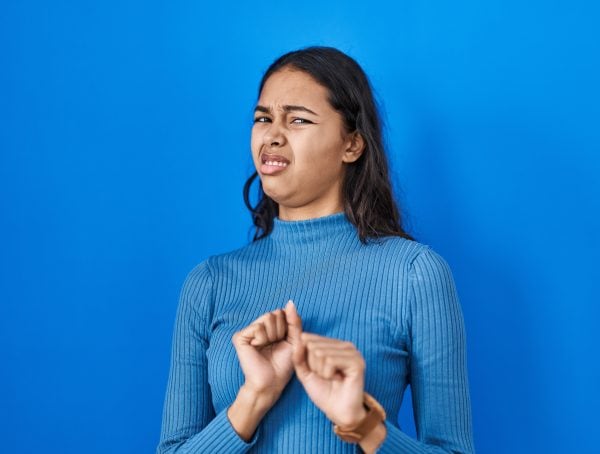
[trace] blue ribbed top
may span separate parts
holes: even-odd
[[[226,414],[244,379],[231,338],[233,334],[266,312],[282,308],[290,298],[295,302],[305,331],[353,342],[366,360],[365,389],[383,405],[387,414],[387,438],[378,453],[474,453],[470,398],[468,386],[464,321],[451,272],[445,260],[426,245],[398,237],[386,237],[366,245],[360,243],[355,226],[341,212],[319,218],[297,221],[274,220],[274,228],[269,236],[228,253],[210,256],[191,270],[182,287],[174,327],[170,369],[163,412],[162,428],[157,453],[179,452],[194,453],[357,453],[357,445],[342,442],[333,432],[331,423],[309,398],[294,375],[279,399],[263,419],[252,439],[247,443],[235,433]],[[417,440],[404,433],[397,419],[405,388],[411,385]]]

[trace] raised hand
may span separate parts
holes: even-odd
[[[363,404],[365,361],[361,354],[352,343],[340,340],[303,332],[300,323],[300,318],[293,306],[287,310],[288,330],[291,339],[294,345],[293,360],[296,374],[308,395],[315,405],[321,409],[332,422],[342,427],[352,427],[360,421],[367,414]]]
[[[294,370],[292,361],[293,345],[294,341],[289,337],[287,316],[293,304],[290,300],[284,310],[277,310],[264,314],[245,328],[235,333],[232,338],[245,379],[245,383],[239,390],[235,400],[227,410],[227,416],[232,426],[239,436],[246,441],[250,440],[261,420],[278,399],[286,385],[289,381]]]
[[[288,327],[285,310],[278,309],[262,315],[245,328],[235,333],[232,338],[245,379],[245,387],[256,394],[266,397],[270,400],[276,401],[293,374],[294,369],[292,361],[292,345],[288,338]],[[289,302],[286,307],[293,304]]]

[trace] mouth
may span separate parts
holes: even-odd
[[[261,154],[261,163],[260,172],[265,175],[271,175],[276,174],[282,172],[291,164],[289,160],[283,156],[279,155],[269,154]]]

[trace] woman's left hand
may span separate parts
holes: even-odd
[[[301,332],[300,319],[294,309],[294,315],[287,320],[291,325],[291,334],[300,337],[300,342],[294,342],[293,359],[296,375],[314,404],[322,410],[331,421],[341,427],[353,427],[363,419],[366,413],[363,403],[365,361],[361,354],[353,344],[349,342],[305,332]]]

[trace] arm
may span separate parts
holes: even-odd
[[[410,274],[411,297],[409,314],[410,354],[410,376],[417,441],[386,420],[387,437],[378,452],[385,453],[399,452],[422,453],[447,453],[460,454],[473,453],[474,449],[466,359],[466,338],[463,318],[451,271],[443,258],[427,247],[414,260]]]
[[[228,407],[216,415],[211,402],[211,395],[208,379],[206,352],[210,335],[209,324],[211,313],[212,281],[208,264],[205,260],[193,269],[188,275],[182,287],[174,327],[170,369],[163,411],[162,428],[157,454],[178,452],[183,453],[217,452],[240,453],[246,452],[257,441],[259,429],[248,442],[241,438],[234,429],[227,415]]]

